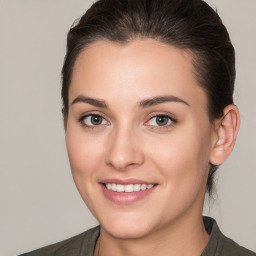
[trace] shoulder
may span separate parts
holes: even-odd
[[[99,226],[94,228],[93,228],[86,231],[80,234],[60,242],[32,251],[31,252],[20,255],[21,256],[67,256],[71,255],[73,256],[88,255],[93,255],[94,247],[96,243],[97,239],[99,235]]]
[[[256,256],[256,253],[253,252],[241,246],[235,242],[231,239],[224,236],[223,241],[222,251],[222,255],[242,256]]]
[[[231,239],[223,235],[218,226],[216,221],[213,219],[209,217],[205,217],[203,218],[206,230],[210,235],[210,239],[202,255],[200,256],[214,256],[218,255],[225,256],[256,256],[256,254],[253,252],[241,246],[235,242]]]

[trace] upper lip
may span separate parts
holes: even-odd
[[[148,185],[152,184],[156,184],[155,182],[151,182],[137,179],[120,179],[114,178],[112,179],[108,179],[100,180],[99,184],[100,183],[105,184],[111,183],[109,184],[120,184],[124,185],[133,184],[144,184]]]

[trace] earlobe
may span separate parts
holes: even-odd
[[[210,157],[210,163],[214,165],[219,165],[223,163],[228,157],[232,151],[235,144],[236,139],[240,124],[239,110],[238,109],[235,105],[232,104],[227,106],[224,110],[224,114],[222,118],[216,122],[216,132],[217,136],[215,137],[218,139],[213,142],[213,148]]]

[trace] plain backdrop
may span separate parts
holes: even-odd
[[[87,209],[75,188],[71,175],[64,142],[64,131],[62,122],[60,92],[60,73],[65,53],[66,33],[75,19],[83,14],[93,1],[86,0],[0,0],[0,208],[0,255],[13,256],[73,236],[97,224]],[[230,158],[218,171],[216,193],[214,199],[207,199],[204,212],[216,218],[222,230],[225,234],[244,246],[256,251],[256,120],[256,0],[209,0],[209,4],[216,7],[229,31],[236,50],[237,62],[237,73],[235,103],[239,106],[241,114],[241,128],[235,149]]]

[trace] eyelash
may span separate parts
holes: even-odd
[[[152,129],[167,129],[173,126],[177,123],[177,120],[171,116],[167,114],[154,114],[156,115],[152,115],[149,119],[144,125],[152,127],[150,128]],[[166,125],[160,126],[162,125],[149,125],[148,123],[154,118],[160,118],[158,117],[167,118],[168,120],[168,124]]]
[[[147,126],[148,126],[152,129],[167,129],[173,126],[177,123],[177,120],[169,115],[167,114],[155,114],[157,115],[152,115],[146,123],[143,124]],[[78,122],[82,125],[80,126],[92,129],[99,128],[103,125],[107,125],[110,123],[102,116],[102,115],[94,113],[90,113],[82,116],[78,119]],[[102,124],[102,123],[98,125],[89,125],[84,122],[87,117],[95,117],[102,118],[102,120],[108,123],[108,124]],[[153,125],[147,124],[154,118],[160,118],[158,117],[167,118],[168,120],[168,124],[166,125]]]
[[[91,114],[87,114],[82,116],[78,119],[78,121],[81,125],[83,127],[89,128],[91,129],[100,128],[100,127],[102,124],[96,125],[89,125],[84,122],[86,118],[91,117],[98,117],[103,119],[101,120],[105,120],[108,124],[109,123],[102,115],[94,113],[89,113]],[[105,124],[103,124],[103,125],[107,125]]]

